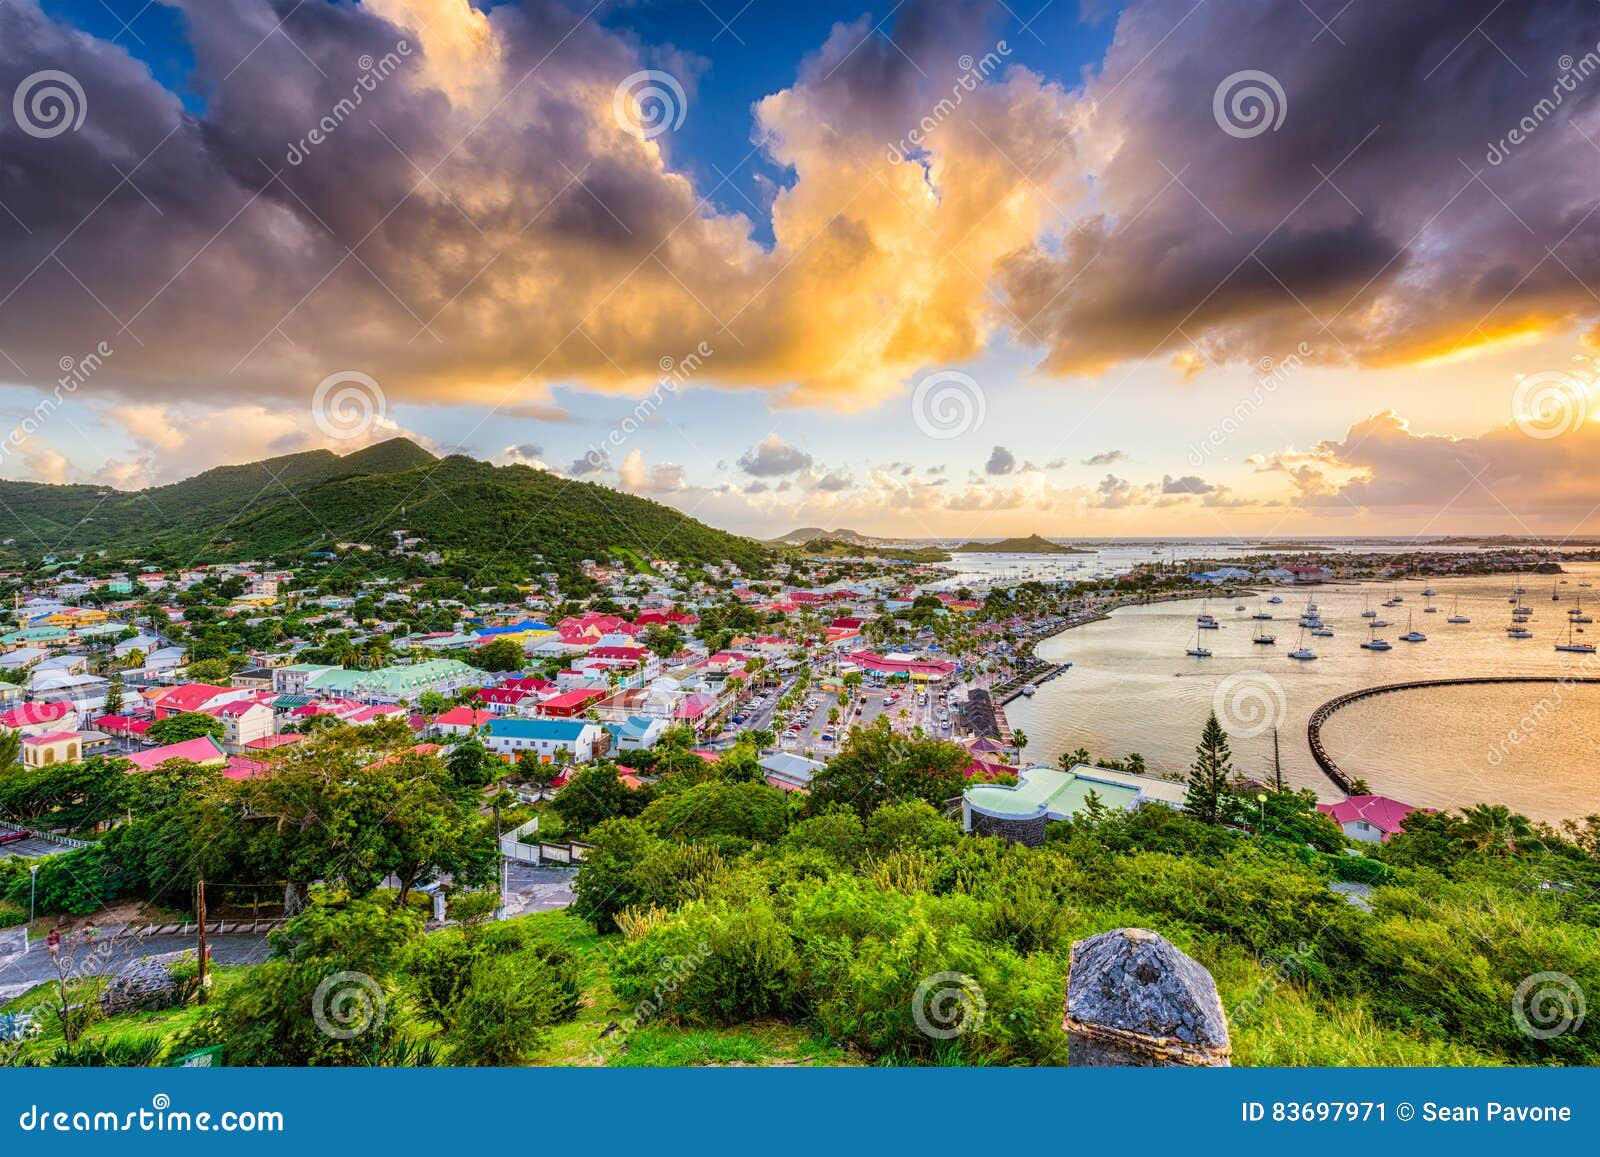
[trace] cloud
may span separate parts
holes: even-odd
[[[995,445],[985,465],[985,472],[990,475],[1005,475],[1013,472],[1017,465],[1015,457],[1011,451],[1001,446]]]
[[[636,449],[630,452],[618,467],[618,480],[622,489],[641,495],[661,495],[679,492],[686,488],[686,475],[683,466],[665,461],[649,467],[645,462],[642,452]]]
[[[1216,487],[1197,476],[1189,475],[1176,478],[1169,475],[1162,477],[1161,493],[1167,495],[1181,494],[1198,495],[1211,493]]]
[[[1087,466],[1108,466],[1125,460],[1129,457],[1126,451],[1114,449],[1097,453],[1083,460],[1083,464]]]
[[[540,469],[546,468],[542,459],[544,451],[540,445],[532,443],[524,443],[505,447],[498,456],[502,463],[528,465]]]
[[[557,0],[475,7],[464,0],[402,0],[286,5],[276,0],[177,0],[204,109],[191,112],[124,48],[56,22],[32,0],[0,4],[0,90],[9,93],[44,60],[82,82],[90,114],[85,130],[37,140],[0,117],[0,198],[29,231],[0,215],[0,342],[32,385],[47,384],[57,360],[107,336],[117,355],[96,388],[135,401],[304,399],[329,373],[356,369],[377,379],[391,402],[503,404],[519,414],[564,421],[547,396],[553,384],[639,395],[654,389],[663,360],[715,345],[691,374],[695,384],[772,391],[789,400],[857,409],[897,394],[920,366],[966,361],[984,346],[989,307],[979,281],[1039,234],[1070,149],[1059,147],[1072,100],[1062,88],[1016,67],[980,86],[929,141],[930,166],[891,163],[883,150],[953,89],[960,53],[991,41],[992,4],[911,0],[874,37],[869,19],[837,27],[792,80],[754,104],[751,130],[770,163],[793,174],[771,197],[770,243],[747,214],[713,209],[701,184],[673,164],[673,138],[640,139],[614,116],[618,83],[652,62],[675,69],[696,118],[695,61],[617,33]],[[1042,158],[1025,184],[1007,157]]]
[[[771,477],[793,474],[812,466],[813,456],[801,449],[787,444],[776,434],[771,434],[738,458],[738,465],[746,473],[756,477]]]
[[[1584,217],[1593,200],[1591,152],[1573,126],[1595,125],[1600,85],[1582,81],[1552,101],[1558,59],[1584,55],[1600,38],[1600,6],[1581,0],[1491,6],[1438,0],[1402,5],[1351,5],[1329,16],[1338,52],[1300,4],[1261,5],[1245,0],[1134,0],[1120,15],[1111,47],[1082,94],[1089,112],[1076,141],[1092,186],[1056,237],[1041,238],[1004,263],[1001,290],[1052,374],[1093,375],[1123,361],[1166,355],[1186,373],[1231,360],[1279,357],[1304,339],[1363,366],[1406,363],[1518,334],[1547,333],[1592,321],[1600,312],[1585,286],[1600,277],[1600,217]],[[1213,94],[1236,71],[1266,69],[1285,93],[1282,129],[1245,137],[1225,133],[1214,118]],[[1486,148],[1536,111],[1544,123],[1496,167]]]
[[[609,453],[604,447],[593,447],[585,454],[573,460],[562,473],[570,477],[581,477],[602,472],[610,468],[611,461]]]
[[[853,480],[848,473],[840,471],[827,473],[818,478],[812,485],[811,489],[823,493],[847,491],[853,484]]]

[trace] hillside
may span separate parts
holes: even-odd
[[[940,547],[899,547],[841,541],[825,537],[809,541],[802,549],[807,556],[825,558],[869,558],[912,563],[927,564],[950,561],[950,555]]]
[[[392,544],[392,531],[403,529],[422,539],[426,548],[473,558],[541,556],[547,569],[572,570],[582,558],[605,559],[612,548],[698,564],[732,559],[742,566],[759,567],[768,553],[756,542],[713,529],[663,505],[589,483],[570,481],[523,466],[497,467],[462,456],[439,458],[401,437],[341,457],[321,450],[215,469],[171,485],[130,493],[103,487],[0,482],[0,533],[15,540],[9,548],[32,560],[47,552],[63,556],[92,551],[151,558],[166,555],[185,562],[281,556],[342,541],[366,542],[380,548]]]
[[[971,541],[953,548],[956,552],[977,553],[1008,553],[1055,554],[1092,553],[1078,548],[1049,541],[1036,533],[1025,538],[1010,538],[992,542]]]

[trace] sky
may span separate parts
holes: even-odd
[[[772,0],[525,0],[0,0],[0,478],[141,488],[225,464],[318,447],[344,453],[388,437],[626,489],[736,532],[767,536],[808,525],[906,537],[1600,534],[1600,403],[1594,403],[1600,298],[1600,9],[1594,0],[1126,0],[775,4]]]

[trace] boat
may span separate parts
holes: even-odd
[[[1334,631],[1326,626],[1320,626],[1312,629],[1310,633],[1314,636],[1321,637],[1334,637]]]
[[[1400,636],[1401,640],[1412,643],[1418,643],[1427,641],[1427,636],[1421,632],[1414,629],[1412,625],[1410,617],[1408,615],[1408,630],[1406,634]]]
[[[1245,604],[1237,604],[1234,609],[1237,612],[1242,612],[1246,610]]]
[[[1459,614],[1459,597],[1457,597],[1453,605],[1452,614],[1448,617],[1446,621],[1453,624],[1464,624],[1470,622],[1469,617]]]
[[[1302,631],[1302,637],[1297,645],[1296,649],[1288,653],[1288,657],[1295,660],[1306,661],[1317,659],[1316,653],[1306,646],[1305,647]]]
[[[1283,600],[1281,597],[1275,595],[1270,597],[1267,601],[1272,604],[1281,604]]]
[[[1275,635],[1265,634],[1258,628],[1257,632],[1252,639],[1252,643],[1263,645],[1272,645],[1276,643]]]
[[[1035,684],[1029,683],[1024,685],[1020,692],[1027,697],[1031,697],[1036,694],[1038,689]]]
[[[1261,609],[1259,609],[1251,616],[1253,620],[1271,621],[1273,617],[1271,613]]]
[[[1506,633],[1509,638],[1513,638],[1524,639],[1533,637],[1532,632],[1520,623],[1515,621],[1507,628]]]
[[[1377,637],[1374,633],[1369,633],[1369,639],[1359,644],[1362,649],[1367,649],[1373,651],[1386,651],[1391,649],[1391,644],[1385,640]]]
[[[1572,628],[1569,624],[1568,640],[1564,643],[1555,643],[1555,650],[1559,652],[1571,652],[1585,654],[1596,654],[1596,648],[1594,644],[1572,641]]]
[[[1434,589],[1430,587],[1424,589],[1421,593],[1424,597],[1435,597],[1438,592]]]
[[[1361,613],[1361,617],[1368,619],[1376,618],[1377,612],[1370,607],[1370,592],[1364,596],[1364,608]]]
[[[1552,588],[1551,601],[1559,601],[1561,596],[1560,595],[1558,587],[1558,583],[1553,583]]]
[[[1386,627],[1390,625],[1387,620],[1384,620],[1380,618],[1375,618],[1370,622],[1369,626],[1375,628]]]
[[[1221,629],[1221,625],[1213,619],[1197,621],[1197,629],[1208,630],[1216,630]]]

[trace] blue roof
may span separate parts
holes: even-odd
[[[491,721],[485,726],[485,734],[493,737],[508,738],[569,741],[576,739],[589,724],[583,721],[551,719],[502,718]]]
[[[532,631],[546,631],[551,629],[547,624],[526,619],[516,624],[479,628],[474,633],[480,637]]]

